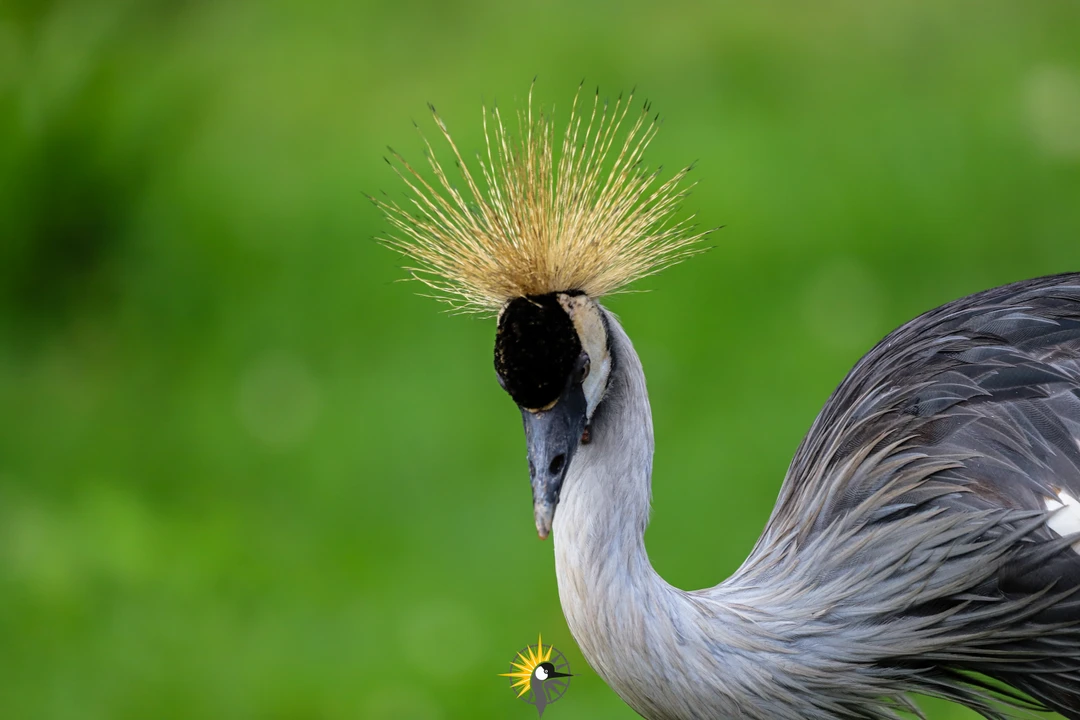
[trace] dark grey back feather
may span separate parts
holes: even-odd
[[[778,575],[790,575],[791,589],[831,600],[819,613],[849,630],[836,636],[847,644],[835,651],[857,654],[869,676],[902,680],[912,690],[957,700],[989,717],[1002,717],[988,697],[1009,695],[971,672],[1014,686],[1043,707],[1080,719],[1080,554],[1047,525],[1046,501],[1062,490],[1080,499],[1080,273],[1024,281],[967,297],[923,314],[890,334],[861,360],[831,396],[794,457],[770,521],[751,556],[732,581],[775,588]],[[844,586],[861,589],[857,597],[845,598]],[[853,642],[851,628],[859,628],[863,643]],[[880,604],[865,589],[879,587]]]

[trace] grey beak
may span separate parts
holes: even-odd
[[[531,411],[522,407],[522,413],[528,448],[528,457],[534,505],[534,515],[538,536],[545,540],[550,533],[554,514],[567,471],[585,430],[587,405],[580,382],[575,382],[571,380],[561,396],[551,408],[541,411]]]

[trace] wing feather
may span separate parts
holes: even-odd
[[[998,717],[981,704],[986,686],[969,673],[986,675],[1024,692],[1040,705],[1080,719],[1080,560],[1075,537],[1062,538],[1051,526],[1053,502],[1064,494],[1080,499],[1080,274],[1066,274],[1021,282],[969,296],[925,313],[890,334],[860,360],[831,396],[795,455],[764,534],[741,571],[742,577],[786,572],[792,585],[815,595],[824,606],[821,615],[858,616],[866,634],[866,664],[884,676],[904,675],[913,688],[943,697],[952,695],[990,717]],[[847,601],[843,584],[860,587],[857,600]]]

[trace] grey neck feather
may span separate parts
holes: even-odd
[[[610,346],[615,360],[607,394],[593,418],[590,443],[580,447],[572,462],[554,519],[553,534],[560,599],[569,627],[589,663],[632,708],[650,719],[723,718],[734,720],[817,720],[843,718],[896,718],[895,708],[908,706],[894,683],[865,677],[854,683],[856,663],[839,660],[840,652],[828,646],[833,633],[788,595],[801,592],[801,583],[744,573],[745,567],[717,587],[688,593],[668,585],[651,567],[643,542],[649,517],[654,444],[651,415],[642,365],[629,339],[614,317],[608,312]],[[838,692],[859,703],[861,711],[845,710],[849,705],[817,705],[816,698],[835,698]]]
[[[641,363],[626,333],[609,313],[609,340],[615,363],[608,391],[593,420],[590,443],[580,447],[572,463],[554,519],[553,531],[560,600],[570,628],[590,664],[631,707],[650,718],[695,717],[702,708],[689,705],[697,692],[687,692],[686,685],[708,681],[714,685],[721,674],[713,653],[700,651],[715,646],[716,638],[702,637],[702,620],[715,624],[719,605],[668,585],[652,568],[643,541],[650,513],[651,473],[654,445],[651,414]],[[722,687],[714,687],[711,708],[727,717],[745,717]]]

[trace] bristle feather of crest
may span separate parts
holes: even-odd
[[[518,111],[518,137],[509,134],[498,105],[482,111],[486,158],[477,153],[478,177],[468,167],[442,118],[429,103],[432,115],[460,171],[465,190],[451,182],[426,136],[420,134],[434,183],[391,148],[392,166],[408,187],[406,208],[392,201],[370,198],[385,212],[396,233],[382,241],[416,263],[407,271],[434,291],[436,297],[463,311],[493,313],[513,298],[577,289],[595,298],[617,291],[632,281],[657,272],[703,250],[698,243],[708,232],[695,232],[689,218],[672,223],[666,222],[693,185],[682,184],[692,165],[660,183],[660,170],[646,171],[642,166],[644,152],[658,131],[658,119],[649,120],[650,105],[647,101],[627,131],[621,134],[634,94],[610,104],[595,94],[591,109],[579,111],[580,86],[574,98],[558,155],[554,151],[554,122],[542,109],[534,115],[531,87],[524,112]]]

